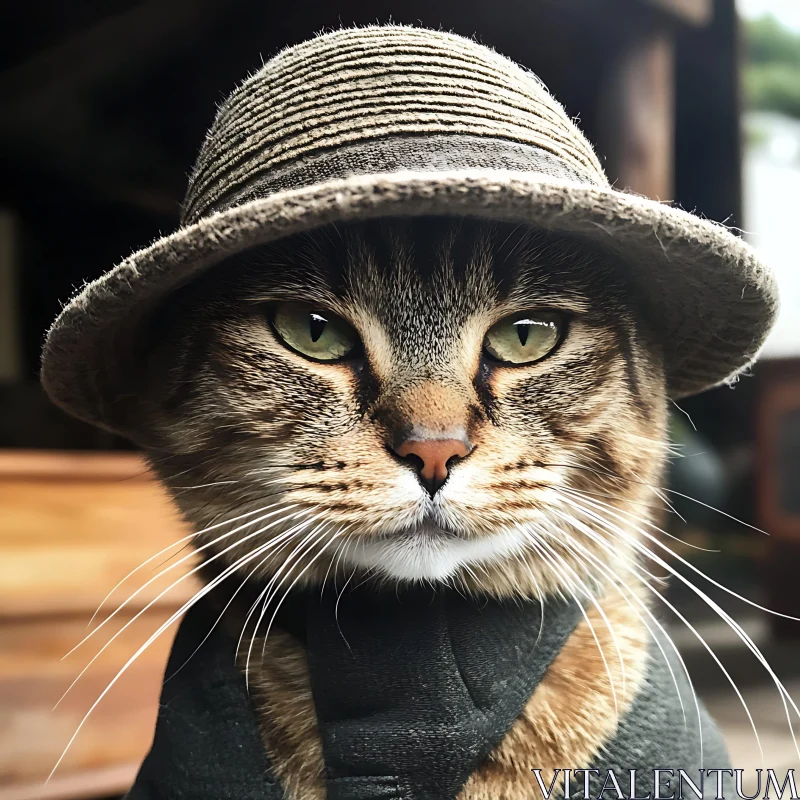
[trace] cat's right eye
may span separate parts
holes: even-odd
[[[526,311],[505,318],[490,328],[485,336],[484,349],[493,360],[503,363],[517,366],[531,364],[542,359],[555,349],[562,337],[564,322],[561,314],[550,311]]]
[[[273,329],[278,337],[288,348],[314,360],[330,362],[342,360],[355,351],[361,342],[353,327],[339,317],[324,309],[303,302],[280,302],[271,308],[269,320]]]

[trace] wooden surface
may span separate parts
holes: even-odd
[[[129,453],[80,452],[58,451],[46,452],[33,450],[21,451],[0,451],[0,480],[15,482],[23,481],[33,478],[46,480],[66,482],[91,479],[106,484],[124,480],[141,480],[152,483],[152,478],[144,461],[139,455]]]
[[[87,770],[86,772],[76,771],[61,779],[46,783],[39,781],[30,784],[24,783],[0,787],[0,800],[87,800],[94,798],[110,797],[119,794],[119,786],[130,786],[134,780],[139,768],[138,762],[103,768]]]
[[[191,551],[174,547],[134,574],[110,598],[95,625],[128,596],[167,567],[178,565],[139,594],[129,606],[66,660],[61,658],[86,635],[88,620],[111,589],[134,568],[187,533],[162,492],[137,456],[124,454],[12,453],[0,453],[0,652],[0,800],[102,796],[125,792],[151,740],[164,664],[175,628],[171,627],[126,672],[90,716],[49,784],[43,783],[90,707],[138,648],[190,596],[194,586],[190,577],[148,609],[144,610],[171,581],[185,574],[191,562],[176,563]],[[111,642],[54,712],[52,707],[91,658],[107,643]]]
[[[93,613],[106,594],[126,574],[172,542],[178,542],[185,533],[160,487],[147,477],[143,462],[129,455],[114,456],[44,455],[22,454],[18,473],[13,470],[14,455],[4,455],[0,461],[0,616],[58,613]],[[135,576],[131,588],[154,577],[153,568],[182,546],[183,542]],[[138,595],[137,606],[156,598],[165,584],[159,581]],[[188,582],[184,582],[169,602],[186,595]]]

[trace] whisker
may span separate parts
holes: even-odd
[[[224,615],[232,604],[239,593],[248,583],[259,570],[262,569],[268,558],[268,554],[264,553],[262,548],[261,554],[264,554],[264,558],[257,562],[253,569],[242,580],[238,588],[232,594],[208,632],[195,649],[179,668],[174,671],[169,677],[165,678],[164,683],[168,682],[185,667],[208,639],[222,619]]]
[[[792,698],[759,649],[747,632],[723,609],[705,593],[651,550],[593,511],[582,506],[573,500],[573,507],[603,525],[609,530],[627,540],[647,557],[653,559],[685,585],[708,605],[731,628],[769,674],[779,692],[787,717],[787,721],[794,737],[794,732],[786,700],[800,718],[800,711]],[[729,674],[713,651],[686,619],[660,593],[656,593],[700,640],[733,686],[743,704],[757,739],[758,734],[749,711],[738,689]],[[683,559],[646,532],[639,531],[644,535],[666,550],[681,562],[691,566]],[[734,592],[719,584],[719,587],[736,597],[740,597]],[[694,570],[707,580],[718,585],[699,570]],[[800,757],[800,752],[795,738],[795,745]],[[593,501],[583,501],[593,506]]]
[[[233,485],[240,482],[236,480],[225,480],[221,481],[212,482],[190,486],[171,486],[170,489],[177,493],[178,491],[182,492],[207,488],[216,486],[229,485]]]
[[[48,776],[45,783],[49,782],[61,763],[91,714],[107,694],[130,667],[150,646],[159,636],[179,619],[190,608],[242,566],[257,557],[261,554],[257,550],[243,556],[204,586],[200,587],[196,593],[164,622],[128,660],[109,683],[92,705],[76,728],[58,760]]]
[[[663,502],[670,512],[674,514],[686,525],[686,519],[677,510],[674,505],[664,493],[655,487],[651,487],[654,494]]]
[[[763,535],[770,536],[768,532],[753,525],[743,521],[724,511],[678,491],[666,488],[662,490],[691,501],[719,514],[739,524]]]
[[[341,541],[337,546],[331,558],[320,588],[320,597],[324,594],[325,587],[330,574],[333,568],[338,556],[344,546],[345,542]]]
[[[207,564],[215,560],[246,540],[263,533],[267,530],[285,521],[285,518],[273,523],[235,542],[231,545],[203,562],[190,571],[180,576],[138,612],[113,635],[109,639],[91,659],[72,682],[53,708],[57,708],[70,691],[91,666],[112,643],[139,618],[144,614],[156,603],[169,592],[173,590],[177,585],[201,570]],[[88,636],[94,635],[110,617],[109,617]],[[294,514],[289,517],[298,516]],[[309,513],[304,511],[299,513]]]
[[[719,553],[719,550],[707,549],[686,541],[660,527],[647,518],[638,516],[628,511],[609,505],[609,507],[614,509],[617,513],[626,517],[635,522],[641,523],[667,537],[689,548],[703,552],[710,553]],[[598,498],[602,497],[613,498],[615,495],[591,492],[573,487],[563,487],[555,488],[556,493],[562,490],[576,493],[582,496]],[[658,492],[654,487],[650,487],[653,491]]]
[[[641,485],[652,490],[652,486],[645,481],[624,477],[605,469],[596,469],[574,463],[559,464],[555,463],[544,463],[540,466],[569,468],[588,471],[613,480]],[[768,532],[742,520],[728,513],[686,494],[663,486],[660,491],[675,495],[700,505],[731,520],[736,523],[762,534],[769,536]]]
[[[259,523],[272,516],[288,509],[296,508],[298,504],[292,504],[268,513],[247,522],[226,533],[221,535],[210,542],[194,550],[155,575],[131,594],[121,605],[88,634],[76,645],[62,657],[62,660],[70,655],[98,632],[136,597],[150,585],[169,572],[175,569],[199,553],[242,530]],[[239,541],[244,541],[258,535],[262,531],[258,531],[239,540],[222,552],[226,552],[236,545]],[[184,578],[196,572],[199,567],[186,574]],[[264,508],[273,508],[282,504],[276,503]],[[174,588],[177,583],[181,582],[182,578],[172,584],[170,588]],[[229,524],[234,520],[222,522],[220,525]],[[218,524],[206,530],[219,527]],[[158,597],[160,598],[167,592],[163,592]],[[219,556],[214,556],[211,561]]]
[[[681,664],[691,690],[696,709],[701,747],[701,764],[702,762],[702,720],[700,714],[699,701],[692,680],[681,653],[664,627],[638,595],[622,581],[617,579],[613,571],[586,547],[572,537],[565,535],[560,541],[568,548],[579,548],[584,557],[594,562],[617,589],[644,624],[663,657],[671,676],[681,708],[685,727],[687,723],[686,712],[676,677],[661,643],[639,611],[631,603],[630,597],[634,598],[655,624],[670,644]],[[581,531],[606,550],[614,559],[617,567],[621,566],[618,555],[604,538],[598,535],[582,522],[571,515],[556,512],[571,528]],[[625,569],[641,582],[647,584],[647,580],[640,574],[643,570],[636,563],[632,565],[624,564]]]
[[[579,587],[583,588],[584,593],[593,603],[603,618],[616,646],[623,675],[623,687],[624,681],[625,667],[616,637],[604,612],[599,605],[591,592],[574,570],[551,548],[546,544],[542,537],[529,537],[528,541],[532,548],[551,565],[555,572],[559,573],[559,566],[573,574]],[[573,588],[574,584],[572,579],[567,578],[565,582],[568,591],[579,607],[597,647],[607,673],[612,694],[616,713],[619,714],[619,708],[615,684],[606,656],[592,623],[582,603],[578,598]],[[553,558],[542,552],[541,547],[546,547],[553,554]]]
[[[274,622],[284,601],[289,595],[294,586],[299,582],[302,577],[323,554],[330,545],[341,533],[341,531],[336,531],[329,541],[325,542],[320,550],[298,574],[286,589],[281,599],[277,604],[270,620],[264,636],[264,643],[266,643]],[[277,591],[273,594],[273,598]]]
[[[352,653],[352,649],[340,626],[338,615],[339,607],[341,599],[349,584],[355,576],[358,569],[354,566],[350,575],[343,585],[343,586],[337,597],[334,609],[334,618],[339,633],[351,653]]]
[[[735,598],[759,610],[769,614],[794,621],[800,623],[800,618],[778,612],[763,606],[739,594],[710,577],[697,567],[673,551],[656,537],[639,527],[634,525],[636,531],[687,567],[710,583]],[[584,502],[602,509],[613,516],[624,521],[624,516],[620,514],[618,509],[598,501],[593,501],[583,498]],[[572,495],[581,494],[563,486],[560,492]]]
[[[103,606],[119,587],[140,570],[157,558],[179,544],[189,541],[199,536],[226,524],[230,524],[246,517],[261,513],[272,506],[266,506],[262,508],[252,511],[210,526],[201,530],[187,535],[164,548],[152,556],[135,568],[119,581],[104,598],[92,616],[87,626],[88,628],[99,613]]]
[[[308,533],[305,537],[285,558],[267,585],[265,592],[268,592],[271,586],[275,587],[270,594],[265,594],[262,611],[255,625],[254,633],[250,641],[245,666],[245,679],[246,685],[249,691],[249,664],[255,637],[265,614],[269,603],[280,588],[282,578],[282,574],[289,574],[291,568],[303,558],[311,550],[316,539],[320,538],[320,533],[325,530],[329,523],[323,521]],[[266,635],[262,650],[262,662],[266,645]],[[303,575],[308,566],[299,574]]]
[[[327,523],[322,522],[309,534],[283,559],[283,563],[279,566],[266,585],[256,598],[250,608],[245,618],[240,636],[237,642],[236,650],[237,658],[243,638],[250,620],[258,605],[261,601],[268,593],[275,582],[279,580],[283,570],[287,568],[296,550],[312,537],[316,531]],[[300,526],[293,527],[291,538],[302,536],[309,526],[323,516],[322,512]],[[261,617],[259,617],[259,621],[256,623],[255,630],[257,630]],[[286,546],[287,542],[283,541],[282,546]]]

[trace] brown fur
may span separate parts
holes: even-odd
[[[315,710],[310,684],[305,650],[300,643],[285,631],[274,629],[266,639],[256,638],[252,647],[258,657],[251,659],[247,669],[251,695],[259,716],[260,728],[272,771],[280,781],[291,800],[325,800],[324,766]],[[239,662],[241,669],[245,672],[246,650],[240,652]]]
[[[525,800],[542,795],[531,772],[532,768],[539,768],[544,786],[549,788],[556,770],[588,768],[591,758],[613,737],[620,717],[627,711],[643,683],[647,661],[647,631],[636,611],[619,593],[613,592],[600,602],[608,621],[608,626],[594,606],[586,612],[590,622],[581,622],[551,665],[520,716],[500,744],[471,776],[458,796],[458,800]],[[624,662],[624,674],[611,634],[612,628]],[[560,774],[554,788],[556,797],[564,781]],[[606,664],[601,657],[601,648],[606,657]]]

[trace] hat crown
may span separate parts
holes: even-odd
[[[296,188],[329,177],[347,177],[364,172],[452,168],[452,157],[437,159],[435,148],[459,151],[458,165],[519,168],[608,186],[608,181],[589,142],[537,77],[491,49],[455,34],[402,26],[374,26],[335,31],[284,50],[243,82],[223,103],[205,140],[194,169],[184,205],[183,224],[189,224],[209,214],[279,189]],[[500,143],[504,156],[492,161],[492,145]],[[330,153],[339,154],[338,166],[331,165]],[[324,169],[312,164],[326,155]],[[417,147],[422,141],[428,148],[422,154]],[[414,140],[412,146],[403,148],[402,141]]]
[[[542,228],[599,248],[610,267],[618,268],[662,349],[670,396],[676,399],[729,379],[753,360],[777,312],[777,288],[771,272],[745,243],[724,228],[680,210],[611,188],[589,143],[536,77],[487,48],[452,34],[396,26],[337,31],[284,51],[236,89],[221,108],[204,144],[193,174],[180,229],[132,255],[76,294],[47,333],[41,379],[54,402],[80,417],[119,432],[136,433],[142,421],[142,350],[132,345],[141,336],[150,336],[152,316],[179,287],[246,250],[326,225],[401,215],[473,216]]]

